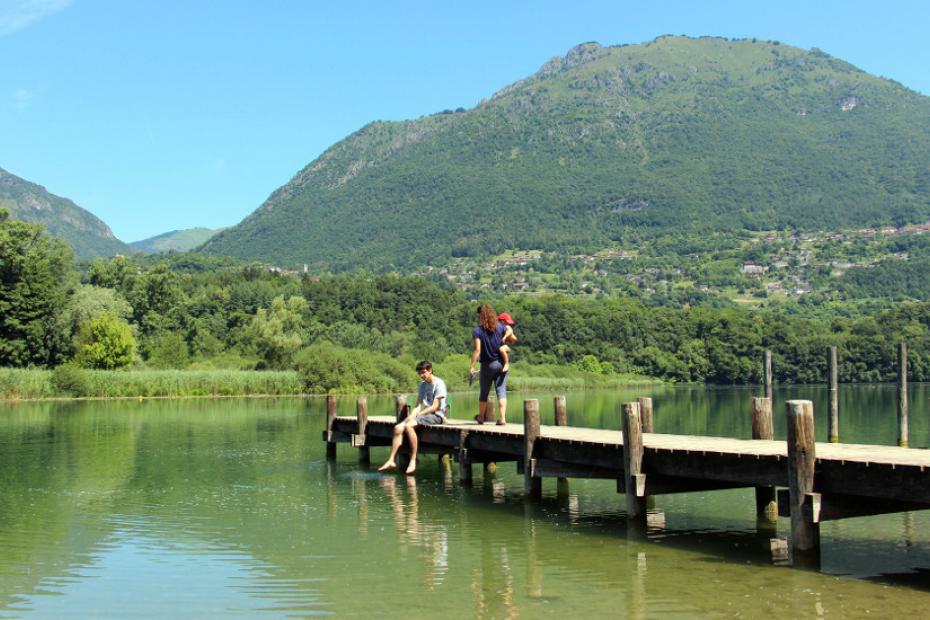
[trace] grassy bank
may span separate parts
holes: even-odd
[[[0,368],[0,399],[11,400],[54,398],[187,397],[203,396],[298,395],[304,393],[359,393],[358,386],[346,384],[328,388],[305,388],[305,382],[297,371],[189,370],[143,370],[121,371],[86,370],[66,366],[53,370]],[[656,383],[656,379],[635,375],[606,375],[586,372],[571,366],[517,364],[512,369],[508,384],[509,390],[570,389],[595,389]],[[468,358],[464,356],[450,356],[446,361],[435,365],[435,373],[446,381],[450,391],[463,391],[469,389],[467,382]],[[400,378],[394,369],[395,381],[382,391],[395,392],[414,392],[418,381],[414,369],[414,360],[398,360],[398,364],[411,369]]]
[[[72,397],[108,398],[131,397],[185,397],[198,396],[295,395],[303,392],[303,384],[296,372],[290,371],[185,370],[144,370],[122,371],[86,370],[70,367],[61,367],[54,370],[0,368],[0,399],[30,399]]]

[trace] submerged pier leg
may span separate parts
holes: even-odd
[[[336,443],[332,439],[332,431],[336,415],[336,397],[333,395],[328,395],[326,399],[327,415],[327,433],[328,437],[326,447],[326,456],[327,460],[336,460]]]
[[[640,409],[641,424],[643,433],[654,433],[653,402],[652,397],[638,397],[637,401]],[[655,509],[656,505],[655,496],[646,496],[646,505],[647,509]]]
[[[396,396],[395,406],[396,420],[398,423],[406,420],[409,412],[409,408],[406,394],[400,394]],[[409,455],[410,457],[409,447],[405,441],[403,445],[396,455],[395,460],[398,470],[403,472],[409,464]]]
[[[645,482],[645,477],[642,473],[643,444],[642,427],[639,403],[631,403],[622,404],[624,485],[626,504],[626,509],[628,522],[645,525],[646,517],[646,499],[642,492]]]
[[[462,430],[459,435],[458,457],[459,463],[459,480],[461,484],[468,485],[472,484],[473,478],[473,472],[471,459],[468,453],[467,440],[469,434],[467,430]]]
[[[553,401],[554,407],[555,426],[567,426],[567,416],[566,399],[565,395],[555,396]],[[557,497],[566,497],[569,493],[569,482],[567,478],[563,477],[557,477]]]
[[[541,479],[533,475],[535,470],[534,457],[534,449],[536,440],[540,435],[539,403],[538,399],[526,399],[524,403],[524,477],[525,493],[532,498],[541,498]]]
[[[772,403],[771,399],[766,397],[753,397],[751,410],[752,440],[774,440]],[[777,521],[778,510],[777,505],[777,493],[775,487],[769,486],[756,486],[755,490],[756,512],[760,524],[768,523],[773,524]]]
[[[795,563],[815,563],[819,558],[819,523],[815,522],[812,507],[815,461],[814,415],[812,402],[805,400],[794,400],[786,402],[787,429],[787,444],[792,554]]]
[[[370,452],[366,440],[366,434],[368,419],[368,405],[366,396],[360,396],[357,400],[357,415],[358,431],[357,440],[360,444],[358,447],[358,453],[359,463],[363,465],[370,465]]]
[[[902,447],[908,447],[908,399],[907,392],[908,358],[907,343],[903,341],[899,343],[898,360],[898,445]]]

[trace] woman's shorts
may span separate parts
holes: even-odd
[[[506,385],[507,373],[501,372],[502,366],[501,361],[495,361],[487,364],[482,364],[480,371],[480,381],[479,402],[487,402],[492,383],[494,385],[498,400],[506,398]]]

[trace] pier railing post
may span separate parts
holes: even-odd
[[[336,416],[336,399],[335,395],[328,395],[326,399],[327,415],[327,435],[326,454],[327,460],[336,460],[336,444],[332,437],[332,431]]]
[[[831,443],[839,443],[839,380],[838,357],[838,350],[837,346],[830,346],[829,362],[830,382],[829,393],[830,409],[828,423],[828,441]]]
[[[526,399],[524,403],[524,474],[525,492],[529,497],[537,498],[541,496],[541,479],[534,476],[535,464],[533,456],[535,443],[540,434],[539,405],[538,399]]]
[[[907,378],[908,370],[908,360],[907,343],[903,341],[899,343],[898,358],[898,445],[902,447],[908,447],[908,398],[907,394],[908,384]]]
[[[772,352],[769,348],[764,351],[764,365],[765,387],[765,397],[773,400],[773,385],[774,381],[773,374],[773,369]]]
[[[639,397],[638,402],[640,411],[642,430],[643,433],[654,433],[653,408],[653,402],[651,397]]]
[[[358,440],[359,444],[358,448],[359,452],[358,455],[360,463],[366,465],[370,463],[370,453],[366,438],[366,434],[368,419],[368,405],[366,396],[360,396],[357,400],[357,406]]]
[[[796,557],[819,551],[819,523],[815,522],[813,511],[813,493],[815,462],[814,414],[812,401],[804,400],[794,400],[786,402],[788,472],[792,550]]]
[[[396,422],[402,422],[408,417],[409,407],[406,394],[400,394],[396,396],[395,403]],[[409,447],[405,441],[403,446],[397,454],[395,459],[398,469],[404,470],[409,463]]]
[[[751,416],[752,440],[774,440],[772,402],[770,398],[764,397],[752,397]],[[775,487],[769,486],[756,486],[755,490],[756,512],[757,518],[774,523],[777,519],[777,493]]]
[[[559,396],[555,396],[553,401],[555,425],[561,427],[567,426],[567,417],[566,398],[563,394]],[[569,491],[569,486],[568,479],[564,477],[557,477],[557,496],[567,496]]]
[[[641,417],[639,403],[631,402],[622,404],[623,432],[623,451],[624,479],[627,519],[631,521],[646,521],[646,499],[643,492],[646,478],[642,475],[643,442]]]

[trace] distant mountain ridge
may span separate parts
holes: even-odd
[[[0,206],[9,210],[12,218],[44,225],[52,235],[62,238],[71,245],[77,257],[84,259],[117,254],[128,254],[133,250],[114,236],[110,228],[102,221],[90,212],[78,206],[71,200],[51,194],[42,186],[25,180],[0,168]]]
[[[224,228],[214,229],[199,227],[188,229],[176,230],[138,241],[129,243],[130,247],[136,251],[147,253],[159,253],[173,251],[183,252],[191,250],[203,244]]]
[[[204,245],[206,251],[290,266],[308,263],[316,270],[364,268],[377,270],[441,264],[454,256],[484,256],[510,249],[589,250],[616,244],[629,245],[664,237],[721,230],[828,229],[927,221],[930,211],[930,99],[889,80],[875,77],[816,49],[807,51],[775,42],[665,36],[645,44],[608,47],[585,43],[544,64],[538,72],[505,88],[470,110],[447,111],[411,121],[373,122],[329,148],[239,224],[218,234]]]

